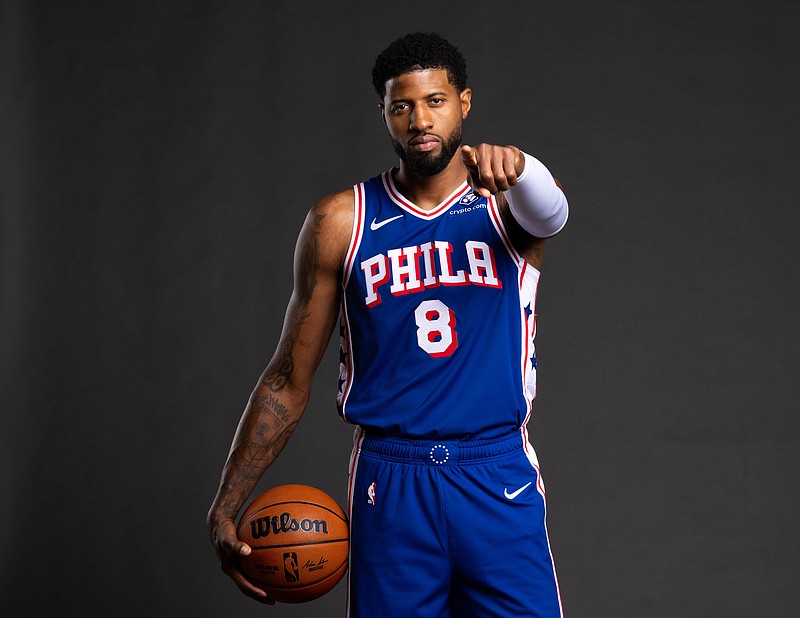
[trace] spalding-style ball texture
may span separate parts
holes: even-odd
[[[290,484],[272,488],[255,498],[243,512],[237,528],[237,537],[252,548],[251,555],[238,557],[243,571],[253,580],[261,584],[273,600],[286,603],[302,603],[318,598],[332,589],[342,578],[348,568],[349,528],[347,516],[335,500],[323,491],[307,485]]]

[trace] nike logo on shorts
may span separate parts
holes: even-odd
[[[507,499],[513,500],[529,487],[532,483],[532,481],[513,492],[511,494],[506,487],[504,490],[504,494]]]
[[[378,223],[375,218],[373,220],[370,225],[370,230],[374,231],[379,229],[385,225],[404,216],[402,214],[384,220]]]

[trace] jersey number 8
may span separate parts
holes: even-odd
[[[419,347],[433,358],[448,357],[458,346],[457,334],[455,328],[456,320],[454,312],[440,300],[424,300],[417,308],[414,313],[417,327],[417,339]]]

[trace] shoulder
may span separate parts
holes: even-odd
[[[321,199],[311,210],[309,215],[326,235],[345,238],[345,243],[349,243],[355,214],[355,207],[354,190],[351,188],[331,194]]]
[[[352,216],[354,208],[354,189],[351,187],[328,195],[324,197],[315,204],[314,209],[331,216],[340,216],[343,214],[348,214]]]
[[[354,192],[352,188],[328,195],[317,202],[309,211],[301,233],[301,245],[304,237],[313,243],[320,253],[319,257],[330,265],[343,264],[349,245],[352,233],[354,217]]]

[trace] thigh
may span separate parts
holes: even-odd
[[[441,510],[441,489],[435,470],[422,466],[388,462],[361,455],[355,468],[351,498],[351,548],[348,598],[349,616],[353,618],[394,618],[447,618],[450,583],[450,565],[448,555],[447,534]]]
[[[454,617],[498,618],[513,617],[559,618],[562,614],[555,570],[546,529],[544,489],[538,470],[520,448],[518,453],[485,464],[461,467],[450,479],[445,493],[453,542],[452,549],[454,564],[452,608]]]

